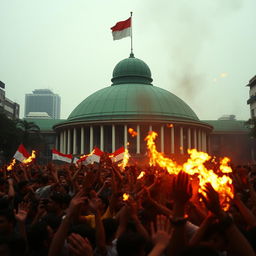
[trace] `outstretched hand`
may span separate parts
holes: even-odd
[[[74,233],[72,233],[68,238],[68,248],[72,255],[79,256],[92,256],[93,254],[93,250],[87,238],[84,238],[78,234]]]
[[[26,202],[21,202],[18,206],[18,210],[17,212],[14,210],[15,219],[19,222],[24,223],[26,220],[29,210],[30,203]]]
[[[172,231],[171,225],[169,220],[166,216],[162,215],[157,215],[156,224],[154,227],[154,223],[151,222],[151,237],[154,244],[165,249],[168,245],[170,241],[171,235],[171,229]]]

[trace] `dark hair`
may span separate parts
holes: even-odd
[[[67,207],[69,203],[71,199],[71,197],[69,195],[57,192],[53,192],[50,197],[53,201],[61,205],[66,205]]]
[[[1,236],[0,239],[0,245],[6,245],[8,248],[9,254],[7,255],[16,256],[21,256],[25,255],[26,249],[26,244],[25,240],[21,237],[16,235],[11,235],[13,236]]]
[[[132,255],[135,256],[140,254],[141,250],[145,250],[147,240],[146,242],[146,240],[143,236],[137,233],[131,232],[126,232],[121,235],[117,241],[117,251],[119,256],[130,256]]]
[[[108,241],[110,241],[114,240],[115,235],[118,227],[118,221],[115,219],[111,218],[107,218],[102,220],[105,232],[105,236]]]
[[[205,246],[192,246],[194,247],[189,247],[185,248],[179,256],[219,256],[219,253],[215,250],[212,248]]]
[[[14,224],[16,223],[15,217],[13,211],[9,209],[1,209],[0,212],[0,216],[2,216],[6,218],[8,222],[10,222]]]

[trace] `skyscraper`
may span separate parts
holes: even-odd
[[[60,117],[60,105],[61,99],[59,95],[58,94],[54,94],[51,90],[47,89],[35,89],[32,94],[26,94],[25,99],[25,116],[26,118],[31,116],[35,117],[37,113],[41,113],[37,116],[40,117],[42,113],[43,112],[48,114],[49,118],[55,119],[59,119]]]

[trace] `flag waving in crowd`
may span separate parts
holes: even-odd
[[[58,160],[63,161],[69,163],[73,162],[72,161],[72,154],[64,154],[56,150],[57,149],[52,149],[52,160]]]
[[[30,155],[27,151],[23,145],[24,144],[20,144],[16,152],[13,157],[15,159],[21,162],[22,162],[30,157]]]

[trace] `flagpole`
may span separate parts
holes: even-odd
[[[133,50],[133,39],[132,26],[132,16],[133,12],[130,12],[131,16],[131,52],[130,56],[133,57],[134,57]]]

